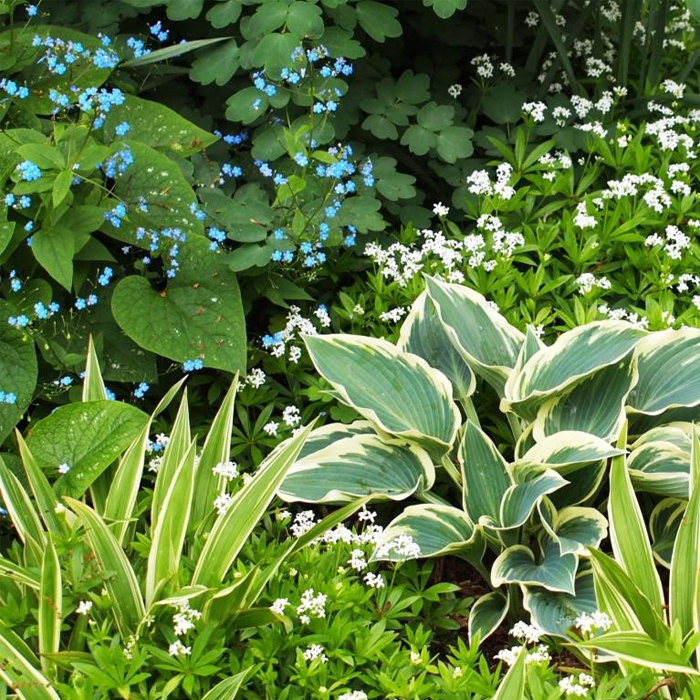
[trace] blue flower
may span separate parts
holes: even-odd
[[[124,136],[131,128],[129,122],[123,121],[115,127],[115,133],[119,136]]]
[[[145,382],[141,382],[134,391],[134,397],[141,400],[150,388],[149,384]]]
[[[307,165],[308,163],[308,158],[305,154],[301,152],[297,152],[294,158],[297,164],[303,167]]]
[[[107,266],[99,276],[98,279],[98,283],[102,286],[107,286],[110,282],[113,275],[113,271],[112,268]]]
[[[13,193],[9,193],[5,195],[4,199],[4,203],[8,206],[12,206],[15,202],[15,196]]]
[[[199,358],[195,358],[197,359],[183,361],[182,368],[184,372],[190,372],[203,369],[203,361]]]
[[[35,5],[28,5],[26,8],[26,12],[29,17],[33,17],[37,15],[38,11],[38,7]]]
[[[17,168],[21,174],[22,180],[29,181],[40,179],[42,175],[41,168],[31,161],[27,160],[19,164]]]

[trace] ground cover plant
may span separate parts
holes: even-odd
[[[97,0],[93,3],[0,0],[0,698],[255,698],[353,700],[380,698],[691,698],[697,695],[697,532],[697,330],[700,311],[696,144],[700,101],[697,2],[674,0],[494,0],[488,3],[463,0]]]

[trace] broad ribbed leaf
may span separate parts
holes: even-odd
[[[625,402],[637,379],[636,361],[634,354],[630,354],[620,362],[604,368],[585,378],[571,390],[546,402],[539,408],[533,429],[535,439],[539,441],[546,437],[561,431],[582,431],[596,436],[606,441],[616,440],[626,419]]]
[[[460,420],[459,412],[452,399],[452,387],[444,374],[428,365],[426,361],[416,355],[402,352],[386,341],[368,337],[336,334],[304,336],[311,359],[319,372],[333,387],[339,399],[356,410],[383,431],[418,443],[425,447],[446,452],[453,443]]]
[[[635,352],[638,364],[639,380],[628,400],[628,406],[636,412],[652,415],[657,415],[670,408],[699,406],[700,402],[700,329],[685,328],[681,330],[667,330],[653,333],[639,343]]]
[[[421,448],[394,440],[384,441],[374,435],[366,434],[342,439],[296,462],[288,472],[279,490],[280,497],[287,501],[322,502],[346,502],[358,497],[369,496],[382,499],[403,500],[417,491],[428,490],[434,482],[435,472],[430,456]]]
[[[523,457],[521,461],[525,463],[556,465],[570,465],[596,461],[623,454],[624,450],[613,447],[604,440],[588,433],[577,431],[564,431],[545,438],[532,447]]]
[[[474,372],[483,377],[502,395],[506,381],[516,363],[519,351],[524,339],[524,335],[508,323],[505,318],[492,308],[481,294],[463,285],[450,284],[426,275],[426,288],[429,296],[434,304],[445,331],[454,346]]]
[[[41,584],[39,596],[38,615],[38,640],[42,671],[49,673],[55,668],[55,664],[44,655],[58,652],[59,647],[62,616],[62,583],[60,565],[51,535],[47,535],[41,571]]]
[[[358,420],[350,424],[340,423],[329,423],[315,430],[311,433],[301,449],[298,460],[299,461],[332,445],[339,440],[352,437],[356,435],[377,435],[370,421]]]
[[[558,543],[547,539],[543,544],[542,555],[539,562],[535,560],[535,555],[530,548],[522,545],[517,545],[510,547],[500,554],[494,562],[491,571],[491,577],[493,586],[497,587],[504,584],[517,583],[527,585],[541,586],[551,591],[559,591],[575,595],[574,583],[577,566],[577,557],[572,554],[560,555]]]
[[[468,421],[460,444],[459,457],[463,478],[463,506],[473,523],[488,525],[500,525],[501,504],[505,494],[512,484],[506,463],[496,447],[487,435],[472,422]]]
[[[62,700],[53,688],[50,682],[20,650],[19,644],[26,646],[22,640],[9,630],[0,628],[0,658],[2,662],[0,666],[0,679],[12,689],[20,700]]]
[[[655,559],[666,568],[671,568],[672,555],[679,527],[687,506],[687,500],[672,498],[666,498],[657,504],[652,511],[649,521],[649,530],[652,542],[652,549]]]
[[[475,377],[469,366],[451,343],[439,319],[433,303],[424,290],[415,301],[409,314],[403,323],[397,345],[400,350],[418,355],[427,361],[430,366],[440,370],[446,375],[452,384],[455,398],[459,399],[471,396],[476,386]]]
[[[597,548],[602,540],[607,537],[607,518],[595,508],[583,507],[567,507],[557,512],[549,499],[543,498],[538,508],[543,525],[550,535],[558,544],[562,555],[570,553],[582,556],[587,556],[589,547]]]
[[[469,642],[482,641],[489,637],[500,625],[508,612],[510,604],[509,593],[505,594],[500,591],[493,591],[480,597],[471,607],[468,623]]]
[[[581,648],[598,649],[619,659],[659,671],[666,671],[696,675],[700,672],[690,665],[679,655],[653,639],[643,632],[627,631],[610,632],[578,644]]]
[[[607,460],[595,462],[569,465],[553,465],[553,468],[569,483],[550,496],[555,507],[559,509],[569,506],[579,505],[589,500],[600,487],[607,472]]]
[[[499,524],[494,528],[499,529],[513,529],[524,524],[542,497],[551,494],[565,486],[568,482],[555,471],[548,469],[540,472],[523,469],[517,469],[512,472],[516,482],[505,494],[501,504]]]
[[[578,573],[575,579],[575,594],[551,591],[541,587],[527,586],[522,587],[524,608],[530,612],[532,621],[548,634],[565,636],[569,628],[573,626],[577,617],[583,613],[591,614],[598,608],[593,583],[593,577],[590,571]]]
[[[502,402],[502,410],[513,410],[524,417],[534,419],[537,409],[545,402],[563,393],[583,378],[606,367],[621,362],[647,333],[626,322],[610,321],[600,321],[577,327],[559,336],[554,344],[541,350],[529,360],[518,374],[512,374],[505,388],[505,398]]]
[[[629,473],[636,490],[653,493],[659,495],[684,499],[688,500],[690,475],[690,453],[679,448],[671,442],[659,441],[655,442],[646,442],[630,453],[628,460]]]
[[[273,498],[287,472],[297,458],[303,444],[313,427],[312,423],[294,437],[279,445],[261,464],[254,478],[247,484],[242,487],[227,510],[217,518],[197,562],[191,583],[195,585],[219,585]]]
[[[392,545],[401,537],[409,536],[420,550],[408,558],[439,556],[450,553],[463,552],[475,543],[477,531],[465,512],[451,506],[432,504],[421,504],[408,507],[385,528],[372,556],[372,560],[387,560],[394,561],[407,559]]]

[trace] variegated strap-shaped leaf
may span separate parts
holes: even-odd
[[[434,504],[421,504],[408,507],[385,528],[372,556],[372,560],[383,560],[400,561],[408,558],[431,557],[452,553],[463,552],[474,545],[478,532],[464,511],[451,506]]]
[[[105,386],[100,369],[92,335],[89,338],[86,364],[82,390],[82,402],[88,401],[105,400],[109,398],[107,394]]]
[[[243,671],[222,681],[212,688],[201,700],[233,700],[235,699],[242,684],[250,674],[250,668]]]
[[[630,410],[649,415],[657,415],[671,408],[699,406],[700,402],[700,330],[687,328],[680,330],[669,330],[656,332],[639,342],[635,352],[638,364],[639,380],[629,397],[628,404]]]
[[[411,441],[444,454],[454,442],[460,422],[459,410],[452,399],[452,387],[447,377],[419,356],[403,352],[387,341],[369,337],[337,334],[304,337],[311,358],[317,370],[333,387],[342,401],[353,408],[382,431]]]
[[[520,527],[527,521],[531,513],[542,497],[553,493],[569,483],[560,475],[551,469],[541,470],[534,470],[528,467],[523,467],[510,470],[515,482],[504,495],[500,509],[500,523],[493,528],[505,530]]]
[[[468,420],[461,442],[458,455],[463,477],[463,506],[473,523],[487,525],[499,525],[501,504],[506,491],[513,485],[506,462],[490,439],[480,428]]]
[[[531,548],[523,545],[516,545],[508,548],[497,557],[492,566],[491,575],[492,585],[496,587],[506,584],[518,583],[528,586],[540,586],[552,591],[559,591],[575,595],[574,584],[578,561],[577,555],[572,554],[560,555],[558,543],[546,538],[542,547],[542,555],[538,563]]]
[[[397,346],[400,350],[418,355],[427,361],[429,365],[443,372],[452,384],[455,398],[459,399],[471,396],[476,387],[475,377],[469,366],[450,341],[439,319],[434,305],[428,296],[427,291],[423,291],[415,301],[409,314],[403,322]]]
[[[553,399],[572,388],[577,382],[599,370],[618,363],[628,355],[646,332],[626,322],[610,321],[601,321],[578,327],[561,335],[552,346],[545,347],[533,356],[517,374],[513,373],[506,384],[505,397],[500,404],[503,411],[512,410],[528,419],[534,419],[538,408],[549,399]]]
[[[429,455],[419,447],[395,440],[384,441],[374,434],[361,434],[340,439],[296,462],[288,472],[279,490],[279,496],[287,501],[320,502],[346,502],[358,497],[368,496],[381,499],[403,500],[419,490],[429,490],[435,479],[435,470]]]
[[[38,611],[38,635],[42,669],[46,674],[55,669],[55,665],[46,655],[58,652],[59,648],[62,617],[62,581],[60,565],[51,535],[47,533],[47,537],[42,564]]]
[[[687,501],[675,498],[665,498],[655,506],[649,519],[649,530],[652,541],[652,551],[656,561],[667,568],[671,568],[672,554],[679,527],[687,506]]]
[[[521,461],[527,463],[554,465],[564,465],[579,464],[601,460],[618,455],[624,454],[624,450],[613,447],[607,442],[594,435],[579,431],[563,431],[542,439],[526,452]]]
[[[558,544],[562,555],[570,553],[580,556],[587,556],[589,547],[597,548],[602,540],[607,537],[607,519],[598,509],[586,507],[566,507],[558,512],[549,499],[543,497],[538,506],[538,511],[543,524],[549,534]]]
[[[330,446],[341,439],[348,438],[358,435],[376,434],[372,425],[369,421],[359,420],[350,424],[340,423],[329,423],[313,431],[303,446],[299,455],[298,461],[302,460],[311,455],[325,448]]]
[[[26,544],[29,539],[43,548],[46,538],[41,522],[28,495],[18,479],[6,466],[0,457],[0,494],[14,526],[20,538]]]
[[[470,642],[473,643],[477,640],[482,641],[489,637],[501,624],[508,612],[510,605],[510,592],[503,592],[496,590],[480,597],[471,607],[468,622],[468,633]]]
[[[514,663],[510,668],[501,682],[493,700],[519,700],[524,697],[526,684],[526,663],[527,649],[524,644]]]
[[[594,589],[592,572],[588,571],[577,573],[574,583],[575,594],[558,591],[551,591],[541,587],[529,586],[521,586],[523,594],[523,604],[526,610],[530,613],[532,622],[551,635],[566,636],[567,632],[574,624],[577,617],[583,613],[591,614],[598,608]]]
[[[625,406],[626,399],[637,380],[636,360],[634,354],[630,354],[619,362],[604,368],[583,379],[568,392],[558,395],[542,404],[539,409],[533,428],[535,439],[539,441],[560,431],[582,431],[596,436],[606,441],[616,440],[626,419]]]
[[[524,335],[508,323],[504,317],[490,306],[482,295],[466,286],[447,283],[436,278],[426,276],[426,288],[446,332],[453,345],[475,373],[481,376],[493,386],[499,394],[503,395],[505,383],[517,361],[519,351],[524,341]]]
[[[629,473],[636,490],[664,496],[684,499],[688,499],[690,474],[690,453],[676,447],[673,443],[662,441],[656,442],[647,442],[631,452],[628,459],[628,467]]]

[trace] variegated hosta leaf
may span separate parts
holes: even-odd
[[[676,422],[665,425],[652,428],[641,435],[631,446],[632,450],[636,449],[647,443],[663,442],[670,443],[680,450],[689,454],[691,453],[692,445],[693,422]]]
[[[480,597],[471,607],[468,622],[468,633],[470,642],[474,642],[477,638],[482,641],[491,635],[500,625],[508,612],[510,604],[510,592],[505,593],[496,590]]]
[[[597,548],[602,540],[607,536],[607,519],[598,509],[586,507],[570,507],[564,508],[558,512],[549,499],[543,498],[538,506],[538,510],[543,524],[548,533],[558,544],[562,555],[571,553],[581,556],[587,556],[589,547]]]
[[[536,443],[533,432],[534,423],[527,423],[521,435],[517,441],[514,450],[514,457],[516,461],[520,461],[530,448],[531,449]]]
[[[551,494],[565,486],[568,482],[555,471],[549,469],[541,470],[515,465],[511,469],[511,473],[515,482],[504,495],[500,510],[500,522],[493,528],[504,530],[522,526],[528,519],[534,508],[543,496]]]
[[[400,561],[408,558],[429,557],[453,553],[463,552],[476,545],[478,530],[472,523],[465,512],[452,506],[432,504],[421,504],[408,507],[385,528],[372,556],[372,560],[383,560]]]
[[[539,586],[551,591],[558,591],[575,595],[574,585],[578,559],[574,554],[560,555],[558,544],[552,540],[544,539],[541,558],[537,561],[531,548],[521,545],[517,545],[510,547],[500,554],[492,565],[491,576],[493,586],[497,587],[504,584],[517,583],[527,586]]]
[[[499,395],[503,395],[505,383],[517,361],[518,353],[524,341],[523,334],[507,322],[505,318],[492,308],[481,294],[463,285],[451,284],[426,275],[426,286],[429,297],[434,303],[440,320],[453,345],[475,373],[481,376],[495,388]]]
[[[369,421],[355,421],[351,424],[337,423],[333,423],[327,424],[313,431],[303,446],[299,454],[298,460],[302,460],[310,455],[327,447],[342,439],[365,434],[375,434],[375,431]]]
[[[512,485],[506,462],[488,436],[472,422],[468,420],[460,446],[458,455],[463,477],[463,506],[473,522],[486,525],[500,525],[501,503],[506,492]]]
[[[551,591],[541,587],[527,586],[522,587],[524,608],[530,612],[532,622],[536,624],[548,634],[565,636],[567,632],[574,624],[577,617],[583,613],[592,614],[597,608],[592,572],[589,571],[577,573],[575,580],[575,593],[572,595],[568,593]]]
[[[311,358],[317,370],[334,388],[339,398],[384,432],[410,440],[430,449],[445,453],[454,442],[460,422],[460,413],[452,399],[452,387],[445,375],[417,355],[402,352],[389,342],[380,339],[342,334],[330,334],[321,336],[306,336],[305,341]]]
[[[469,366],[451,343],[439,319],[433,303],[424,290],[415,301],[409,314],[403,322],[397,346],[400,350],[418,355],[427,361],[429,365],[443,372],[452,383],[455,399],[470,397],[476,387],[475,377]]]
[[[649,529],[652,540],[652,551],[656,560],[666,568],[670,569],[673,549],[677,536],[678,530],[687,506],[687,501],[675,498],[666,498],[657,504],[653,510],[649,520]]]
[[[429,455],[422,448],[394,440],[384,441],[375,435],[366,434],[340,439],[296,462],[288,472],[279,490],[279,496],[287,501],[320,502],[346,502],[358,497],[367,496],[397,500],[405,499],[417,491],[431,488],[435,478],[435,471]]]
[[[604,459],[596,462],[568,465],[558,465],[554,466],[558,474],[567,480],[568,484],[549,496],[557,509],[584,503],[592,497],[600,487],[607,471],[607,463]]]
[[[687,328],[680,330],[669,330],[657,332],[640,341],[635,351],[638,363],[639,380],[628,400],[628,405],[632,411],[656,416],[670,408],[699,406],[700,402],[700,330]]]
[[[524,340],[519,350],[516,363],[513,369],[513,373],[518,373],[533,356],[546,347],[544,343],[539,338],[532,326],[528,326]]]
[[[560,431],[583,431],[608,441],[616,440],[626,419],[625,402],[629,393],[637,380],[636,362],[634,354],[630,353],[626,358],[619,362],[604,368],[583,379],[570,390],[547,401],[540,406],[533,428],[535,439],[539,441]]]
[[[628,458],[628,467],[630,476],[636,490],[653,493],[659,495],[684,499],[688,498],[690,466],[690,453],[678,448],[672,442],[660,441],[656,442],[646,442],[636,449],[632,451]]]
[[[647,333],[625,322],[613,321],[602,321],[580,326],[561,335],[552,346],[545,347],[533,356],[517,374],[512,373],[505,387],[505,397],[501,403],[501,411],[511,410],[529,419],[534,419],[538,408],[549,399],[555,398],[570,389],[579,381],[597,371],[620,362],[629,354],[636,344]]]
[[[606,441],[592,434],[573,430],[571,431],[563,431],[547,437],[534,445],[523,457],[521,461],[528,463],[554,465],[568,465],[596,461],[623,454],[623,450],[613,447]]]

